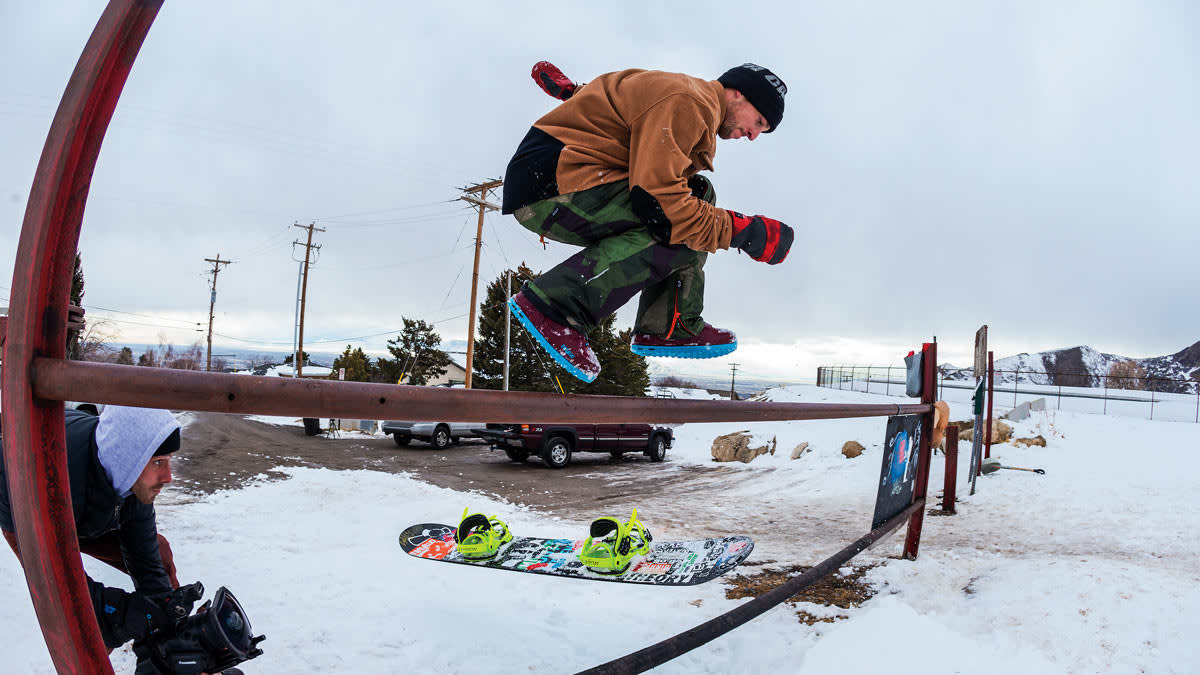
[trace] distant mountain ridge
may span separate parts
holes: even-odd
[[[1103,376],[1107,375],[1115,364],[1132,361],[1144,370],[1148,378],[1163,378],[1153,386],[1158,391],[1180,393],[1193,393],[1200,384],[1200,340],[1190,346],[1170,355],[1137,359],[1100,352],[1088,346],[1079,346],[1031,354],[1024,353],[995,360],[996,382],[1012,382],[1019,375],[1021,381],[1039,384],[1085,387],[1104,387]],[[953,366],[943,365],[941,369],[948,379],[971,379],[970,371],[960,372]]]

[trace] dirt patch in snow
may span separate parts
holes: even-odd
[[[835,611],[823,612],[818,615],[801,606],[803,602],[830,608],[835,607],[846,610],[857,607],[875,595],[875,591],[862,577],[877,564],[869,564],[859,567],[844,567],[839,571],[829,575],[785,601],[795,609],[800,622],[810,625],[821,622],[829,623],[848,617],[847,613]],[[812,566],[793,566],[782,569],[765,569],[752,575],[734,575],[724,578],[727,587],[725,596],[729,599],[756,598],[781,586],[797,576],[810,570]]]

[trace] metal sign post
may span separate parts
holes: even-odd
[[[988,360],[987,341],[987,326],[983,325],[977,332],[975,338],[974,367],[974,375],[976,379],[976,385],[973,397],[974,417],[974,425],[972,437],[972,449],[969,472],[970,484],[970,496],[975,494],[976,482],[981,466],[983,440],[985,432],[983,428],[984,420],[983,416],[986,378]]]

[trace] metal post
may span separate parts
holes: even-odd
[[[1107,414],[1107,404],[1109,383],[1109,379],[1108,375],[1102,375],[1104,386],[1103,409],[1102,414]]]
[[[303,276],[303,261],[298,261],[297,286],[294,307],[294,323],[293,346],[293,378],[298,377],[298,372],[297,365],[300,359],[299,352],[299,332],[300,320],[299,316],[300,308],[301,281]]]
[[[511,312],[509,311],[507,302],[511,300],[512,295],[511,290],[511,278],[512,274],[510,269],[507,274],[507,280],[506,303],[503,309],[505,320],[505,346],[503,376],[503,391],[509,391],[510,337],[511,333],[510,326]]]
[[[913,495],[913,503],[924,502],[927,494],[929,468],[931,463],[932,449],[931,437],[933,428],[933,412],[932,407],[923,417],[921,424],[922,431],[918,457],[918,470],[915,481]],[[932,405],[936,394],[937,343],[923,344],[922,403]],[[925,509],[921,507],[914,510],[909,520],[904,549],[904,557],[910,559],[917,558]]]
[[[38,359],[65,364],[69,291],[87,197],[102,142],[130,71],[162,0],[112,0],[102,12],[73,70],[51,124],[32,182],[15,258],[4,349],[2,384],[6,425],[3,448],[12,514],[29,592],[50,657],[58,673],[112,674],[87,586],[72,513],[65,446],[64,408],[51,401],[36,401],[35,382]],[[88,389],[85,380],[72,387],[75,393]]]
[[[987,427],[985,441],[984,458],[990,458],[990,449],[992,442],[993,412],[994,378],[994,367],[993,352],[988,350],[987,389]]]
[[[866,389],[865,393],[870,393],[871,371],[872,367],[868,365],[867,369],[866,382]]]
[[[1015,408],[1017,404],[1017,393],[1019,385],[1019,365],[1014,372],[1013,393],[1014,394],[1013,401],[1013,407]]]
[[[958,427],[952,424],[946,428],[945,447],[945,469],[942,510],[946,514],[955,514],[958,447]]]
[[[1152,384],[1155,378],[1148,378],[1147,381],[1151,383],[1150,415],[1149,419],[1152,421],[1153,420],[1153,416],[1155,400],[1155,392],[1154,385]]]

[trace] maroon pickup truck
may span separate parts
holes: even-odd
[[[489,443],[493,449],[500,447],[512,461],[523,462],[531,455],[538,455],[550,468],[563,468],[569,463],[574,452],[608,452],[617,458],[626,453],[643,453],[653,462],[662,462],[673,441],[673,434],[670,428],[653,426],[646,424],[487,424],[486,428],[471,430]]]

